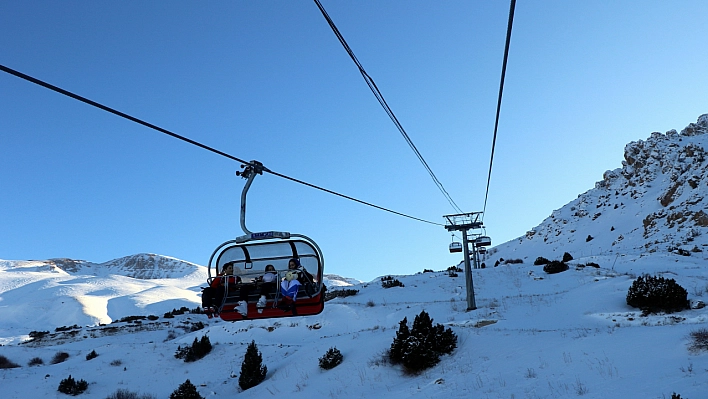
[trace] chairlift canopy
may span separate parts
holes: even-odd
[[[480,236],[475,239],[475,246],[478,247],[490,246],[491,244],[491,238],[488,236]]]
[[[458,242],[452,242],[449,247],[450,254],[451,253],[455,253],[462,252],[463,248],[462,243]]]

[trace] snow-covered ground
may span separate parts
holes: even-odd
[[[86,327],[88,316],[107,312],[105,301],[87,301],[73,306],[70,314],[47,295],[62,289],[81,289],[86,283],[56,284],[56,288],[13,295],[20,279],[14,273],[26,273],[24,286],[48,284],[34,275],[54,272],[46,270],[22,271],[5,269],[0,275],[3,343],[0,354],[22,367],[0,370],[3,398],[48,398],[65,397],[56,391],[60,381],[70,376],[90,383],[85,397],[104,398],[122,388],[164,399],[188,378],[204,397],[374,397],[405,398],[409,397],[550,398],[580,397],[669,398],[674,391],[689,399],[704,398],[708,389],[708,353],[691,353],[688,349],[690,332],[708,325],[708,309],[686,310],[675,314],[643,316],[625,303],[626,292],[636,276],[645,272],[673,278],[689,291],[689,298],[708,300],[708,278],[703,257],[668,254],[645,256],[598,256],[570,261],[571,270],[550,276],[533,264],[534,255],[523,263],[473,270],[477,310],[466,311],[464,274],[450,278],[445,271],[396,277],[406,286],[383,289],[378,280],[346,288],[359,290],[358,295],[330,300],[321,315],[232,323],[189,314],[166,320],[162,315],[176,306],[164,297],[175,283],[151,279],[143,291],[119,297],[115,309],[128,311],[121,316],[156,314],[159,320]],[[424,309],[435,321],[451,328],[459,336],[458,348],[435,367],[417,376],[406,376],[399,367],[388,364],[385,359],[399,322],[406,316],[410,322]],[[267,379],[258,386],[241,393],[237,379],[247,346],[253,339],[259,347],[268,370]],[[188,345],[207,333],[214,347],[212,353],[195,363],[187,363],[173,357],[178,346]],[[74,333],[58,333],[37,343],[22,343],[31,330],[51,330],[76,323],[81,327]],[[330,371],[322,371],[317,360],[332,346],[343,353],[345,362]],[[96,292],[120,293],[131,287],[123,277],[103,277]],[[31,327],[12,322],[7,309],[22,308],[22,314],[12,314],[15,320],[32,320]],[[71,356],[63,363],[49,364],[53,356],[62,350]],[[43,359],[44,365],[27,366],[35,356]],[[191,326],[200,321],[207,327],[190,333]],[[181,299],[196,307],[196,296]],[[100,355],[93,360],[85,359],[93,349]],[[591,261],[601,267],[574,267]],[[190,281],[180,278],[184,289],[194,286]],[[499,250],[489,260],[505,256]]]

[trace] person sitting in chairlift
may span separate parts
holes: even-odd
[[[210,286],[203,289],[202,292],[202,307],[205,314],[210,318],[218,314],[219,309],[223,302],[226,288],[225,289],[225,284],[236,284],[237,280],[233,275],[233,263],[228,263],[223,266],[221,273],[211,281]]]
[[[272,264],[268,264],[265,268],[265,272],[263,276],[258,277],[258,281],[261,281],[260,288],[260,297],[257,304],[258,313],[262,313],[264,308],[266,307],[266,295],[270,293],[274,293],[276,290],[277,272],[275,268]]]
[[[219,310],[224,301],[224,297],[227,291],[227,285],[235,285],[242,282],[240,276],[234,276],[234,262],[228,262],[223,265],[222,271],[217,277],[213,279],[209,287],[204,288],[202,292],[202,308],[209,318],[219,314]],[[236,310],[244,316],[246,316],[247,310],[247,304],[245,300],[246,292],[241,291],[239,297],[241,300],[237,303]]]

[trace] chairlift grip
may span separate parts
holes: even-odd
[[[245,170],[236,172],[236,175],[247,179],[247,181],[243,188],[241,196],[240,217],[240,225],[245,235],[252,235],[251,231],[247,229],[245,222],[246,206],[246,199],[247,193],[254,179],[257,174],[262,174],[264,168],[263,164],[254,160],[250,164],[241,166]]]

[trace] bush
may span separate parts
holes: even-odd
[[[4,356],[0,355],[0,369],[18,368],[21,367],[21,366],[11,361],[7,358]]]
[[[148,317],[140,315],[139,315],[136,315],[132,316],[127,316],[120,319],[114,322],[117,323],[124,322],[128,323],[136,321],[141,321],[146,319]]]
[[[543,267],[544,272],[551,274],[559,273],[565,271],[569,269],[568,265],[562,262],[558,261],[551,261]]]
[[[64,352],[57,352],[52,359],[50,363],[52,364],[56,364],[64,362],[64,361],[70,357],[68,353]]]
[[[396,279],[391,276],[383,276],[385,277],[381,277],[381,283],[383,288],[402,287],[404,287],[404,284],[397,279]]]
[[[65,394],[75,396],[80,394],[84,392],[88,387],[88,383],[84,380],[75,381],[70,374],[69,377],[61,381],[58,387],[58,391]]]
[[[538,266],[539,265],[545,265],[551,262],[547,259],[543,257],[537,257],[535,261],[534,260],[534,265]]]
[[[31,331],[28,335],[30,336],[29,337],[35,340],[39,340],[45,336],[49,334],[49,331]]]
[[[343,356],[339,350],[335,347],[328,350],[319,360],[319,367],[325,370],[329,370],[333,368],[342,363],[343,359]]]
[[[42,358],[38,357],[34,357],[28,362],[28,366],[43,365],[44,362]]]
[[[190,328],[190,332],[195,332],[205,328],[205,325],[200,321],[197,322],[192,324]]]
[[[60,332],[69,331],[73,329],[80,329],[81,327],[75,324],[72,326],[64,326],[55,328],[55,332]]]
[[[574,259],[568,252],[565,252],[562,259],[562,262],[568,262]]]
[[[95,358],[99,356],[98,355],[95,350],[92,350],[91,352],[86,355],[86,360],[90,360]]]
[[[324,298],[325,302],[338,297],[346,297],[355,295],[360,291],[353,289],[343,289],[339,290],[327,291]]]
[[[708,329],[703,328],[691,332],[690,335],[692,342],[690,346],[689,345],[689,350],[695,352],[704,351],[708,351]]]
[[[106,399],[155,399],[154,395],[144,394],[141,395],[136,392],[132,392],[126,389],[118,389],[116,392],[106,397]]]
[[[595,238],[590,235],[588,235],[586,239],[586,242],[588,242],[594,239]]]
[[[258,350],[254,340],[248,346],[241,368],[241,373],[239,377],[239,385],[244,391],[259,384],[265,379],[267,371],[267,367],[262,364],[262,355]]]
[[[188,378],[184,383],[180,384],[177,390],[173,391],[170,395],[169,399],[204,399],[198,392],[195,386],[191,383]]]
[[[508,259],[504,261],[504,264],[522,264],[523,262],[523,260],[521,259]]]
[[[389,358],[393,364],[402,364],[406,372],[416,374],[439,363],[441,355],[450,353],[456,348],[457,337],[451,329],[446,330],[442,324],[432,325],[433,321],[424,310],[414,319],[413,326],[409,331],[406,317],[399,324],[399,328],[389,351]]]
[[[629,289],[626,299],[627,304],[632,307],[639,308],[646,312],[653,313],[660,311],[664,311],[670,313],[676,311],[680,311],[689,307],[689,303],[687,299],[687,291],[682,287],[673,279],[666,279],[663,277],[644,275],[637,278]]]
[[[190,346],[183,348],[179,345],[174,357],[180,359],[184,359],[185,362],[191,362],[196,361],[204,357],[211,352],[212,348],[209,338],[205,335],[199,340],[195,337],[193,344]]]

